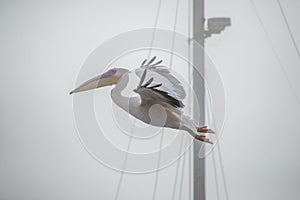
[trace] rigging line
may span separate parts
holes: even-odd
[[[226,200],[229,200],[228,188],[227,185],[225,173],[223,162],[222,155],[221,153],[219,141],[216,141],[217,144],[216,144],[218,148],[219,159],[221,170],[222,177],[223,181],[224,188]],[[208,91],[208,96],[211,97],[207,99],[209,99],[209,105],[208,103],[210,117],[210,121],[212,122],[214,129],[216,126],[216,125],[214,113],[212,110],[212,106],[211,95],[209,91],[210,90],[206,90]],[[214,150],[213,151],[214,153]]]
[[[180,164],[182,159],[182,156],[180,156],[180,157],[177,161],[176,172],[174,184],[173,188],[172,199],[173,200],[175,199],[176,190],[178,177]],[[181,133],[181,141],[179,149],[179,155],[182,151],[184,140],[184,135],[185,134]]]
[[[161,159],[161,153],[163,141],[164,132],[162,129],[161,133],[160,144],[159,149],[160,147],[159,152],[157,165],[156,172],[154,187],[152,198],[154,200],[156,199],[156,195],[158,182],[158,178],[159,170]]]
[[[188,152],[188,162],[189,166],[187,167],[189,167],[188,176],[188,200],[191,200],[192,196],[191,193],[192,195],[192,189],[191,191],[192,185],[191,186],[192,178],[192,173],[191,166],[192,162],[191,157],[192,149],[193,148],[189,147]]]
[[[153,29],[150,43],[150,46],[148,54],[148,59],[150,59],[152,49],[154,41],[156,31],[158,22],[159,15],[160,11],[161,5],[162,0],[159,0],[158,4],[158,8],[157,8],[155,20]]]
[[[217,192],[217,200],[220,200],[220,191],[218,181],[217,169],[216,164],[216,160],[215,156],[214,149],[212,151],[213,167],[214,172],[215,176],[216,192],[217,190],[216,194]]]
[[[222,156],[220,148],[220,144],[219,143],[217,144],[219,156],[219,160],[221,167],[222,176],[224,187],[226,199],[228,200],[229,198],[228,190],[227,185],[226,179],[225,172],[223,164]]]
[[[281,16],[282,15],[288,30],[289,34],[291,38],[295,49],[297,53],[299,60],[300,58],[300,52],[295,39],[294,37],[291,29],[286,16],[285,14],[282,6],[280,0],[277,0],[277,2],[281,12]]]
[[[189,152],[185,152],[182,160],[182,164],[181,179],[179,193],[178,198],[179,200],[183,199],[180,197],[182,196],[182,192],[184,177],[185,164],[187,156],[185,155]],[[188,138],[186,138],[185,134],[184,137],[186,147],[190,146],[189,145]]]
[[[175,40],[176,32],[175,32],[177,25],[178,14],[179,4],[179,0],[177,0],[176,5],[175,18],[173,28],[173,33],[171,47],[170,62],[170,68],[172,67],[173,61],[173,57],[174,53],[173,53],[175,45]]]
[[[124,171],[127,163],[129,151],[131,145],[132,139],[132,135],[134,130],[135,122],[134,120],[133,124],[130,137],[127,148],[126,155],[124,160],[123,167],[118,184],[115,199],[116,200],[118,199],[120,191],[123,178],[124,174]],[[148,54],[148,59],[149,59],[151,55],[151,51],[153,46],[155,35],[156,30],[159,16],[161,5],[162,0],[159,0],[158,5],[158,7],[156,13],[155,21],[150,43],[150,48]]]
[[[259,15],[258,11],[255,5],[254,0],[250,0],[252,6],[255,12],[257,18],[263,30],[271,48],[278,62],[286,80],[298,104],[299,107],[300,105],[300,101],[299,97],[298,97],[294,87],[292,85],[291,81],[289,80],[287,72],[281,61],[281,60],[270,38],[266,28],[265,27],[261,18]]]
[[[161,153],[163,142],[164,129],[162,127],[161,134],[159,149],[159,152],[157,165],[155,177],[154,187],[153,192],[152,199],[155,200],[157,191],[159,170],[160,165],[161,161]],[[162,0],[159,0],[158,3],[154,25],[154,26],[150,43],[150,48],[148,54],[148,59],[150,59],[152,49],[154,41],[156,31],[158,22],[159,15],[161,7]]]
[[[129,154],[129,150],[131,145],[132,139],[132,135],[134,131],[135,123],[135,122],[134,120],[131,131],[130,133],[131,133],[127,147],[125,156],[123,164],[121,173],[118,184],[116,194],[114,199],[117,200],[119,197],[121,186],[123,179],[125,171],[125,167],[126,167]]]
[[[156,173],[154,188],[153,195],[153,199],[155,200],[157,188],[158,182],[158,176],[159,168],[161,160],[161,152],[163,141],[164,130],[162,127],[161,136],[160,145],[159,156]],[[177,0],[175,16],[175,20],[173,30],[173,35],[171,51],[170,62],[170,68],[172,68],[172,63],[173,55],[175,40],[175,31],[177,23],[177,18],[178,10],[179,0]],[[159,13],[161,5],[161,0],[159,0],[159,4],[155,21],[155,27],[152,33],[152,37],[150,47],[151,45],[148,56],[150,58],[152,47],[154,40],[155,34],[158,18]]]
[[[191,71],[191,62],[190,64],[191,56],[191,40],[190,42],[191,34],[191,19],[192,21],[191,12],[191,0],[188,0],[188,40],[188,62],[188,83],[189,81],[188,94],[189,92],[188,100],[190,107],[189,105],[188,112],[191,117],[192,111],[192,104],[191,93],[192,95],[191,86],[191,78],[192,80]],[[191,155],[192,151],[192,147],[189,147],[188,152],[188,192],[188,200],[191,200],[192,196],[192,184],[191,186],[192,178],[192,172],[191,168],[192,164]]]
[[[205,111],[206,114],[205,119],[208,120],[209,124],[210,122],[215,129],[216,125],[213,117],[212,106],[210,93],[208,89],[205,89],[206,92],[207,90],[207,94],[204,95],[208,98],[206,98],[205,101],[208,101],[208,105],[206,107]],[[214,176],[215,180],[215,184],[216,190],[217,200],[220,200],[220,190],[218,182],[217,166],[216,161],[214,149],[211,150],[212,154],[212,161]],[[218,142],[217,140],[216,142]],[[212,148],[214,148],[213,146]]]
[[[184,177],[185,163],[185,162],[188,162],[188,199],[191,200],[191,189],[190,191],[191,185],[191,149],[189,146],[189,142],[188,138],[185,138],[186,143],[185,144],[188,148],[187,152],[185,152],[182,166],[181,176],[181,180],[179,190],[179,194],[178,196],[179,200],[182,199],[182,194]],[[191,97],[190,99],[191,93],[191,86],[190,88],[191,81],[190,83],[191,77],[191,69],[190,71],[191,66],[190,61],[191,57],[190,46],[190,41],[188,40],[187,56],[188,60],[188,79],[189,83],[188,92],[188,101],[190,106],[188,108],[188,114],[191,115]],[[189,40],[190,36],[191,30],[190,32],[191,25],[190,20],[191,20],[190,16],[191,2],[192,1],[188,0],[188,12],[187,10],[188,16],[188,38]],[[188,155],[188,156],[186,155],[187,153]]]
[[[176,32],[175,32],[177,25],[178,14],[179,8],[179,0],[177,0],[176,3],[175,17],[174,22],[173,29],[173,33],[171,45],[171,52],[169,61],[170,63],[170,68],[172,68],[173,62],[174,49],[175,45],[175,40]],[[175,198],[176,189],[177,185],[177,181],[179,172],[180,162],[182,158],[182,156],[177,162],[176,172],[174,185],[173,189],[172,200]],[[183,145],[184,139],[183,134],[181,134],[181,141],[179,149],[179,155],[181,151],[182,152]]]

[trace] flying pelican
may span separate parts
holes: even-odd
[[[191,136],[200,141],[208,143],[212,143],[205,135],[205,133],[215,133],[206,126],[196,126],[194,121],[189,117],[184,114],[182,109],[184,106],[182,102],[186,95],[184,88],[178,79],[174,76],[171,73],[167,67],[160,65],[162,60],[155,62],[156,57],[153,57],[150,61],[144,60],[139,68],[134,71],[140,79],[138,86],[133,91],[139,95],[131,97],[122,96],[122,92],[129,81],[129,70],[122,68],[115,68],[111,69],[106,72],[87,81],[69,93],[71,94],[107,86],[116,85],[111,91],[111,97],[114,103],[124,110],[145,123],[155,126],[177,129],[187,131]],[[153,109],[154,105],[159,105],[160,109]],[[165,116],[163,121],[161,115]],[[147,76],[149,79],[145,82]]]

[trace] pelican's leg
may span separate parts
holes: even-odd
[[[196,139],[201,141],[204,142],[211,144],[213,144],[213,142],[211,142],[208,138],[207,139],[205,135],[196,135],[195,138]]]
[[[197,132],[206,133],[214,133],[212,134],[216,133],[211,129],[210,130],[207,126],[203,126],[201,127],[195,127],[197,128]]]

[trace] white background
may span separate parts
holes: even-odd
[[[114,199],[120,174],[101,165],[86,152],[80,143],[76,133],[72,109],[72,100],[68,93],[74,86],[75,80],[83,62],[92,51],[103,42],[115,35],[130,30],[153,26],[158,1],[134,0],[113,0],[109,1],[0,1],[0,8],[0,92],[1,121],[0,128],[0,200],[21,200],[86,199]],[[295,94],[300,98],[299,67],[300,63],[275,0],[254,1],[256,6],[285,70],[285,75],[274,54],[266,36],[256,16],[250,0],[208,0],[206,4],[206,17],[226,16],[231,18],[232,26],[220,34],[206,40],[206,49],[219,71],[223,80],[226,94],[226,107],[227,113],[223,136],[220,142],[230,199],[242,200],[263,199],[299,199],[300,176],[299,133],[300,104],[296,102]],[[145,175],[125,175],[119,199],[152,199],[155,174]],[[171,199],[174,185],[176,164],[160,173],[158,194],[157,199]],[[297,43],[300,44],[299,12],[300,2],[295,0],[281,1]],[[175,1],[163,0],[158,27],[172,30],[175,10]],[[207,194],[209,198],[216,199],[216,192],[211,155],[207,160]],[[187,2],[181,1],[179,12],[178,31],[187,34]],[[184,185],[186,193],[187,181]],[[224,187],[219,185],[223,192]]]

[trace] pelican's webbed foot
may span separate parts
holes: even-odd
[[[206,143],[212,144],[214,143],[207,138],[206,137],[205,135],[196,135],[195,138],[196,139]]]
[[[195,127],[197,128],[197,132],[204,133],[214,133],[212,134],[216,133],[211,129],[210,130],[207,126],[203,126],[201,127]]]

